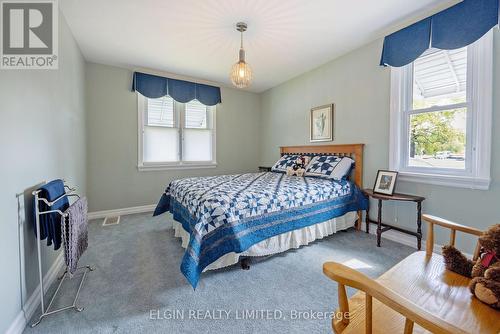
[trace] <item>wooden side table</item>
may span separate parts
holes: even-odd
[[[422,203],[425,199],[424,197],[413,195],[395,193],[391,196],[382,194],[374,193],[372,189],[364,189],[363,191],[367,196],[378,200],[378,212],[377,221],[371,220],[369,216],[369,205],[366,211],[366,233],[369,233],[369,227],[370,223],[377,224],[377,246],[381,247],[381,237],[382,233],[392,229],[396,230],[400,232],[415,236],[417,239],[417,246],[418,250],[421,250],[422,231],[421,230],[422,215],[421,210]],[[396,201],[415,202],[417,206],[417,231],[412,231],[396,226],[388,224],[382,222],[382,201]]]

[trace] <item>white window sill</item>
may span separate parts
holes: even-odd
[[[427,174],[421,173],[403,172],[399,172],[398,177],[398,181],[420,183],[444,186],[460,188],[474,189],[483,190],[488,190],[490,185],[491,180],[490,178],[478,177],[461,176],[449,175]]]
[[[138,165],[138,171],[156,171],[171,170],[194,169],[200,169],[217,168],[217,162],[208,162],[206,163],[186,163],[164,164],[156,164]]]

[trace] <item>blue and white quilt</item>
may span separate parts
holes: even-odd
[[[231,252],[241,253],[256,243],[280,234],[326,221],[343,215],[348,212],[367,209],[367,200],[360,190],[352,182],[345,180],[339,181],[321,178],[288,176],[282,173],[266,172],[181,179],[172,181],[159,201],[154,216],[169,211],[190,235],[190,241],[181,264],[181,271],[195,289],[202,270],[222,256]]]

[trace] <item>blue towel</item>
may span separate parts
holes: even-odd
[[[54,250],[60,249],[62,237],[61,224],[61,215],[56,212],[54,213],[40,215],[40,236],[41,240],[47,239],[47,246],[54,244]],[[40,187],[38,190],[40,190],[39,197],[45,199],[50,202],[58,198],[65,193],[64,183],[61,179],[56,179]],[[49,206],[42,201],[39,201],[38,206],[40,212],[52,210],[59,210],[63,212],[69,207],[69,201],[67,197],[64,197],[51,206]],[[36,216],[33,220],[35,236],[36,236]],[[33,210],[33,214],[35,215],[35,210]],[[33,203],[35,206],[37,203]]]

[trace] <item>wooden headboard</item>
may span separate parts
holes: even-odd
[[[363,176],[363,152],[364,144],[342,144],[340,145],[320,145],[298,146],[286,146],[280,147],[280,151],[281,155],[286,154],[318,155],[330,155],[347,156],[351,158],[355,161],[354,176],[354,181],[362,190]]]

